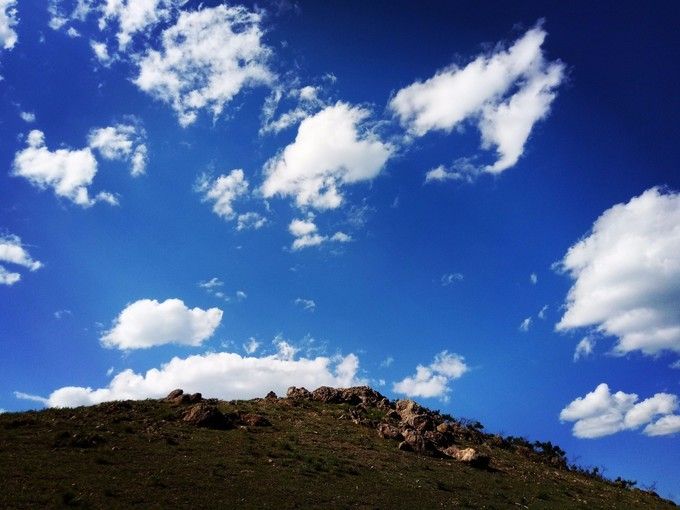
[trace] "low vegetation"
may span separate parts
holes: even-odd
[[[78,507],[83,508],[312,508],[660,508],[675,508],[674,504],[619,478],[610,482],[599,474],[567,465],[565,452],[550,442],[530,442],[522,438],[486,434],[478,422],[459,421],[410,403],[352,397],[358,395],[380,395],[368,389],[343,394],[329,388],[319,393],[295,391],[287,398],[268,397],[249,401],[226,401],[176,394],[170,399],[105,403],[90,407],[0,414],[0,508]],[[477,461],[461,453],[474,451]]]

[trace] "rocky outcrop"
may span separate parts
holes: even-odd
[[[214,405],[203,403],[197,403],[186,409],[183,415],[182,420],[195,426],[222,430],[234,428],[235,424],[233,418],[224,414]]]
[[[194,404],[203,401],[201,393],[187,394],[181,389],[175,389],[166,396],[164,400],[173,404],[179,405],[182,404]]]
[[[294,400],[310,400],[313,394],[303,387],[299,388],[293,386],[288,388],[286,398]]]
[[[403,436],[399,428],[395,426],[388,423],[380,422],[377,427],[377,431],[379,436],[384,439],[403,440]]]
[[[316,401],[332,404],[339,404],[362,405],[370,407],[375,407],[383,409],[389,409],[390,405],[389,400],[378,392],[367,386],[362,386],[347,388],[334,388],[326,386],[322,386],[313,391],[311,398]]]

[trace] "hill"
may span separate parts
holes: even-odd
[[[89,407],[0,414],[0,508],[36,508],[70,506],[85,508],[233,508],[619,508],[676,508],[674,504],[621,479],[615,482],[567,465],[564,451],[550,443],[530,443],[524,439],[485,434],[481,424],[464,422],[423,408],[411,400],[392,402],[368,387],[337,389],[322,387],[311,393],[303,388],[291,388],[286,399],[270,394],[265,398],[246,401],[220,401],[175,391],[163,400],[111,402]]]

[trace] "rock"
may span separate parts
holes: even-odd
[[[233,421],[222,413],[216,406],[203,403],[199,403],[193,405],[186,410],[183,416],[183,421],[199,427],[203,427],[217,429],[228,429],[234,427]]]
[[[341,394],[341,390],[326,386],[323,386],[318,388],[312,392],[312,396],[313,400],[314,400],[326,403],[331,403],[335,404],[343,402]]]
[[[382,438],[387,439],[403,440],[403,436],[400,430],[396,427],[387,423],[380,423],[377,428],[378,435]]]
[[[401,432],[404,438],[404,442],[410,447],[412,451],[419,453],[424,453],[426,450],[426,443],[424,438],[420,432],[411,429],[407,429]],[[402,449],[401,446],[400,444],[400,449]]]
[[[403,421],[410,417],[416,415],[426,414],[426,410],[414,401],[409,399],[407,400],[397,400],[395,409]]]
[[[456,446],[452,446],[441,451],[444,452],[443,453],[461,462],[467,463],[473,467],[483,469],[488,467],[490,460],[489,456],[481,454],[473,448],[460,449]]]
[[[444,434],[448,432],[449,432],[449,424],[445,422],[444,422],[436,426],[437,433],[438,432]]]
[[[389,409],[390,405],[389,400],[378,392],[367,386],[361,386],[346,388],[335,388],[323,386],[316,389],[311,395],[314,400],[326,403],[338,404],[343,403],[353,405],[363,405],[367,407],[379,407]]]
[[[265,397],[266,400],[274,400],[279,399],[274,391],[269,391]]]
[[[254,427],[271,426],[271,422],[265,417],[261,415],[257,414],[249,413],[240,414],[239,421],[248,426]]]
[[[189,396],[189,403],[198,403],[202,401],[202,394],[200,393],[195,393]]]
[[[287,398],[297,400],[308,400],[312,398],[312,393],[303,387],[299,388],[293,386],[288,388],[287,393]]]
[[[173,401],[179,397],[184,393],[182,389],[176,389],[172,391],[165,397],[166,402],[167,401]]]

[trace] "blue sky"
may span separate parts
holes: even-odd
[[[679,498],[680,208],[678,157],[677,5],[662,2],[649,9],[618,3],[526,3],[518,7],[471,3],[350,2],[334,8],[322,2],[235,4],[211,1],[0,0],[0,388],[1,410],[89,404],[109,399],[157,397],[176,387],[224,398],[263,396],[270,388],[283,393],[288,385],[369,384],[393,398],[411,397],[455,415],[480,419],[490,430],[557,442],[581,465],[607,467],[606,473],[656,485],[661,494]]]

